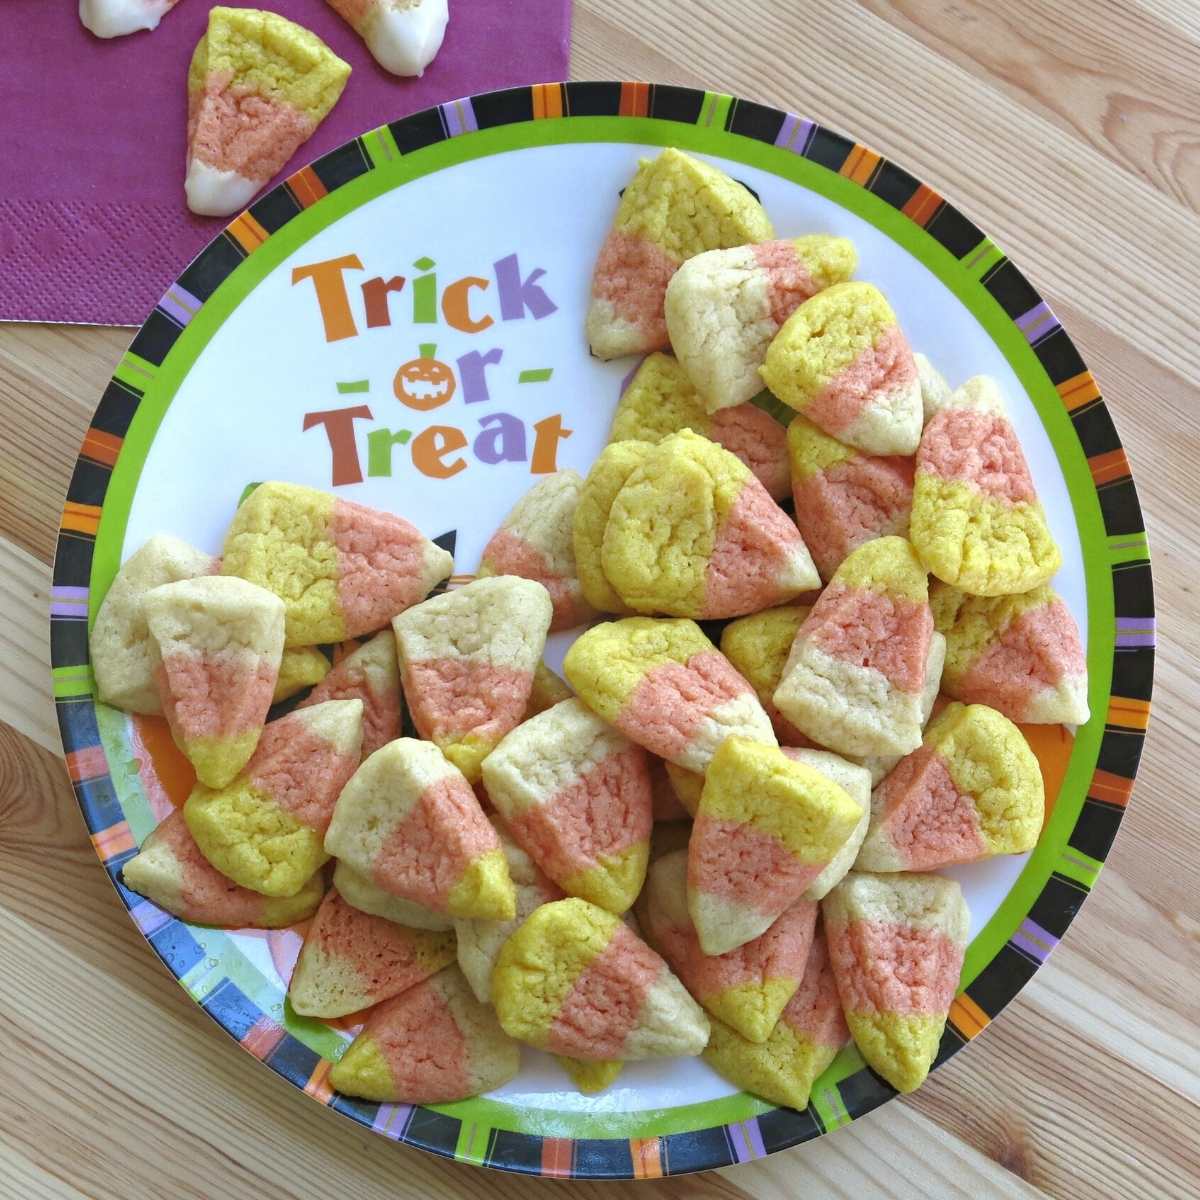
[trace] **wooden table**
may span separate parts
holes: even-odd
[[[573,76],[705,84],[776,104],[850,131],[939,188],[1007,248],[1060,315],[1099,379],[1133,461],[1153,543],[1161,641],[1154,720],[1137,794],[1100,884],[1061,948],[993,1028],[917,1093],[817,1142],[735,1170],[639,1185],[641,1195],[702,1197],[891,1196],[1195,1197],[1200,1191],[1200,1053],[1196,1017],[1200,930],[1193,848],[1200,843],[1195,716],[1200,700],[1200,662],[1196,650],[1199,474],[1200,286],[1200,19],[1189,0],[1086,0],[1078,5],[921,0],[850,3],[578,0],[575,19]],[[0,326],[0,903],[0,1197],[135,1200],[164,1197],[516,1197],[550,1185],[468,1169],[384,1141],[309,1103],[221,1035],[150,955],[98,867],[64,774],[48,688],[47,588],[61,501],[87,419],[130,334],[124,329]],[[558,1184],[557,1196],[612,1195],[600,1184]]]

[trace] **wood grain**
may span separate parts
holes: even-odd
[[[1197,514],[1200,503],[1200,341],[1193,332],[1200,303],[1200,10],[1188,0],[1086,0],[1078,5],[881,0],[823,5],[577,0],[573,77],[640,78],[720,88],[804,113],[852,133],[941,189],[1006,247],[1058,312],[1099,379],[1134,465],[1153,543],[1160,640],[1154,720],[1136,796],[1099,886],[1056,954],[999,1021],[915,1095],[804,1148],[710,1175],[632,1185],[647,1196],[771,1200],[803,1195],[842,1197],[1194,1197],[1200,1193],[1200,1044],[1194,1012],[1200,965],[1193,848],[1200,843],[1195,715],[1200,699]],[[242,1197],[277,1200],[332,1194],[362,1197],[516,1197],[548,1185],[462,1168],[379,1139],[298,1095],[221,1035],[167,975],[128,920],[95,859],[61,763],[48,687],[47,590],[61,500],[88,417],[130,334],[124,330],[0,325],[0,846],[0,1198],[44,1200]],[[555,1193],[584,1200],[611,1195],[621,1185],[559,1184]]]

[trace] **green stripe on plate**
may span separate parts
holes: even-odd
[[[553,372],[553,368],[544,368],[540,369],[534,369],[524,370],[519,373],[518,379],[518,383],[545,382],[551,379]]]
[[[1107,539],[1109,558],[1113,564],[1150,559],[1150,549],[1147,535],[1142,532],[1114,536]]]
[[[400,151],[388,126],[384,125],[363,134],[361,140],[374,167],[379,167],[400,157]]]
[[[114,372],[114,377],[142,392],[152,383],[157,372],[157,367],[139,356],[131,352],[126,352],[118,364]]]
[[[732,97],[727,94],[706,91],[700,112],[696,122],[698,126],[708,127],[720,129],[724,128],[725,122],[732,103]]]
[[[473,1121],[462,1121],[454,1153],[455,1160],[476,1163],[484,1162],[488,1151],[492,1131],[489,1125]]]
[[[53,682],[53,693],[56,698],[68,698],[89,695],[94,691],[94,681],[92,668],[88,665],[54,668],[52,672]]]
[[[830,1084],[815,1088],[810,1098],[810,1104],[818,1116],[826,1132],[850,1123],[852,1119],[841,1096],[837,1084]]]
[[[961,261],[964,268],[975,278],[981,279],[999,263],[1005,256],[1002,250],[993,243],[990,238],[985,238],[963,257]]]
[[[1055,864],[1055,871],[1077,882],[1089,890],[1094,887],[1102,867],[1102,863],[1068,844]]]

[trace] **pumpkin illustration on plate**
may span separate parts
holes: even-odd
[[[403,364],[397,371],[394,380],[394,393],[401,402],[418,411],[431,410],[447,402],[455,393],[457,382],[451,367],[435,358],[436,344],[420,344],[419,349],[420,356]]]

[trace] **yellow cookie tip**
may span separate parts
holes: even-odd
[[[360,1034],[346,1050],[341,1059],[334,1063],[329,1074],[330,1085],[337,1091],[347,1095],[381,1103],[397,1100],[394,1081],[385,1057],[378,1045],[370,1035]]]
[[[487,852],[471,862],[447,897],[447,912],[461,919],[510,920],[516,917],[516,893],[508,869],[507,862],[501,849]]]
[[[577,896],[617,915],[626,912],[636,900],[644,882],[649,859],[650,844],[648,839],[628,848],[617,855],[604,855],[597,864],[562,881],[561,886],[569,895]]]

